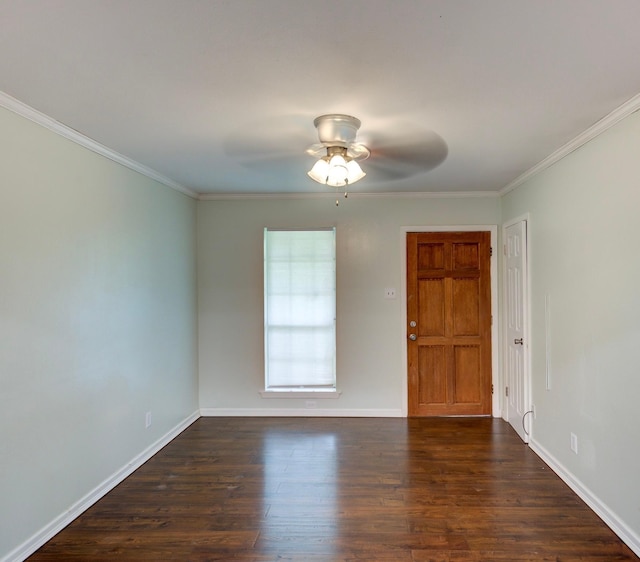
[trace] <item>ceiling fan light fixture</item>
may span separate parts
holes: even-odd
[[[360,121],[354,117],[341,114],[326,114],[315,119],[314,124],[318,130],[320,144],[313,145],[307,149],[307,154],[319,158],[307,175],[316,182],[336,188],[348,186],[360,180],[366,175],[355,160],[366,159],[370,154],[369,148],[355,142],[356,133],[360,126]]]
[[[327,155],[318,159],[308,174],[310,178],[319,183],[328,185],[332,187],[340,187],[357,182],[366,175],[362,170],[358,163],[347,155],[347,149],[343,147],[332,146],[327,148]]]

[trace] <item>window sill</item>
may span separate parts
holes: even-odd
[[[342,392],[338,390],[298,390],[292,389],[294,390],[266,390],[260,391],[261,398],[279,398],[277,399],[286,398],[295,398],[299,399],[302,398],[325,399],[338,399]]]

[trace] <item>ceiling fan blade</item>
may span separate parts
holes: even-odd
[[[235,142],[231,142],[225,145],[225,152],[242,166],[255,169],[277,167],[291,165],[297,161],[299,164],[304,165],[306,160],[304,152],[299,147],[304,145],[304,141],[300,142],[300,139],[285,142],[275,143],[273,138],[268,142],[252,139],[246,139]],[[312,164],[311,158],[308,165]]]
[[[366,181],[373,183],[383,183],[397,181],[411,177],[421,172],[417,169],[409,169],[405,166],[397,165],[392,166],[387,162],[380,162],[368,161],[363,163],[361,167],[366,174]]]
[[[311,160],[306,161],[304,150],[317,138],[307,116],[279,116],[248,124],[232,133],[224,140],[223,147],[225,153],[244,167],[259,169],[276,168],[284,166],[292,166],[296,162],[302,167],[313,164]]]
[[[436,133],[432,131],[418,131],[414,130],[403,135],[384,135],[380,133],[371,133],[365,142],[371,151],[371,156],[362,163],[363,169],[371,170],[371,181],[389,181],[405,179],[431,170],[438,166],[446,159],[448,152],[448,147],[445,141]]]

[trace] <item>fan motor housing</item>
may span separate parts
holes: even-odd
[[[318,131],[318,135],[320,142],[326,146],[340,146],[347,147],[355,141],[356,135],[361,124],[360,120],[352,116],[341,114],[328,114],[317,117],[313,122]]]

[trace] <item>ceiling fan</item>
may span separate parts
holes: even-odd
[[[302,115],[287,117],[275,117],[256,126],[243,129],[228,139],[225,145],[227,153],[234,157],[244,166],[257,170],[262,174],[272,174],[282,179],[299,185],[301,157],[305,152],[317,160],[307,175],[317,182],[337,189],[346,188],[367,176],[367,183],[388,184],[430,171],[444,161],[448,153],[447,144],[438,134],[415,124],[392,119],[382,120],[366,129],[366,133],[359,137],[361,120],[353,116],[340,113],[330,113],[318,116],[313,121],[318,137],[318,142],[304,148],[304,138],[308,139],[308,116],[303,121]]]
[[[361,124],[360,120],[352,116],[341,114],[328,114],[317,117],[314,121],[314,125],[318,131],[318,135],[320,142],[309,147],[305,152],[318,159],[308,174],[310,178],[319,183],[328,185],[332,187],[341,187],[353,184],[363,178],[366,174],[358,164],[358,160],[364,160],[370,156],[370,151],[364,144],[356,143],[356,135]]]

